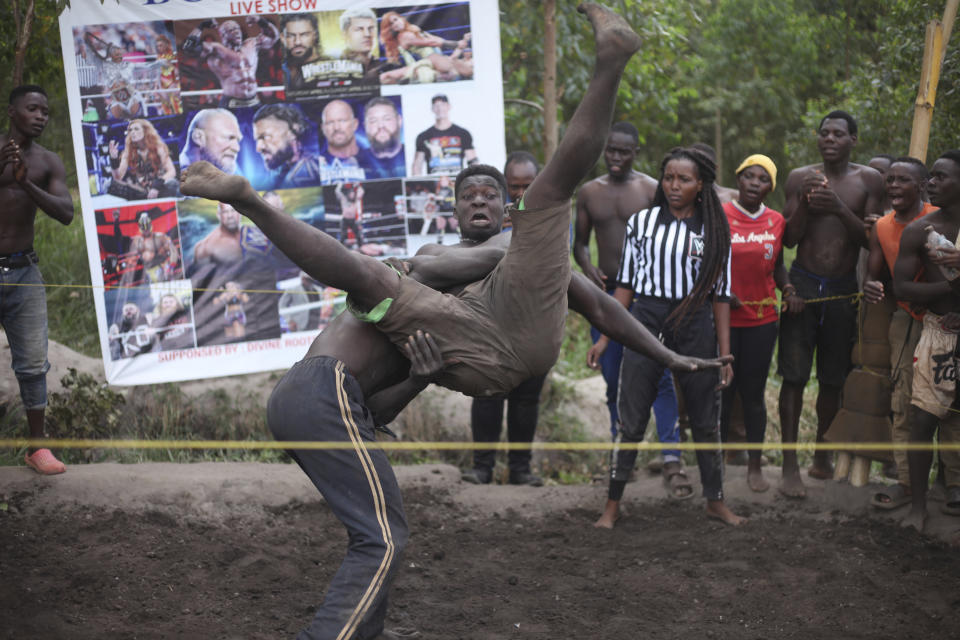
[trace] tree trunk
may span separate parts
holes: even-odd
[[[915,103],[914,119],[912,128],[909,152],[911,156],[926,162],[929,137],[940,74],[960,0],[948,0],[942,22],[935,20],[928,23],[919,91]]]
[[[21,0],[13,0],[13,11],[17,34],[12,83],[14,87],[21,85],[23,81],[23,69],[27,50],[32,30],[32,26],[35,16],[35,0],[26,0],[26,5],[21,17]]]
[[[556,41],[556,0],[544,0],[544,75],[543,87],[544,99],[544,165],[550,160],[558,145],[558,129],[556,75],[557,60]]]

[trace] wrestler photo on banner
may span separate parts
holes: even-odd
[[[323,187],[323,197],[325,212],[325,222],[321,230],[336,238],[346,247],[370,256],[401,256],[408,255],[407,239],[402,180],[396,179],[363,183],[346,181]]]
[[[358,181],[402,177],[406,174],[406,158],[403,137],[403,122],[400,96],[376,96],[371,98],[337,98],[304,106],[320,127],[319,171],[321,184],[327,185],[345,181]]]
[[[294,276],[298,271],[257,228],[241,217],[235,209],[227,204],[199,199],[186,199],[178,204],[185,273],[194,288],[193,302],[198,346],[277,338],[280,334],[277,281]]]
[[[99,208],[132,200],[150,200],[178,196],[180,134],[184,116],[176,115],[117,121],[83,122],[82,128],[88,171],[90,193],[94,196],[94,205]]]
[[[376,14],[370,8],[352,8],[347,10],[309,13],[290,13],[278,16],[285,50],[284,73],[288,99],[298,100],[342,96],[370,97],[379,94],[379,51],[376,33]]]
[[[340,290],[322,285],[304,272],[300,272],[298,276],[278,282],[278,289],[283,291],[278,300],[278,311],[280,318],[281,332],[288,333],[322,331],[334,317],[345,309],[345,294]]]
[[[224,107],[230,109],[255,106],[283,99],[283,48],[277,16],[248,16],[175,21],[173,25],[179,53],[182,98],[186,111],[205,107]]]
[[[196,347],[190,280],[178,280],[169,282],[130,288],[106,289],[105,294],[105,308],[107,316],[110,360],[118,360],[161,351],[172,351]]]
[[[468,1],[442,4],[410,6],[378,9],[379,28],[378,32],[382,69],[379,78],[381,84],[421,84],[470,80],[474,75],[473,49]]]
[[[83,122],[95,122],[101,120],[127,120],[157,116],[179,114],[182,110],[180,99],[180,79],[171,21],[93,25],[74,28],[73,34],[80,93],[83,99]]]
[[[455,244],[460,241],[456,218],[454,214],[454,178],[442,175],[435,178],[412,178],[405,181],[405,197],[407,233],[409,234],[408,250],[412,256],[425,244],[435,243],[440,244]]]
[[[133,286],[166,282],[183,279],[179,232],[175,201],[162,202],[95,210],[97,232],[105,286]]]
[[[225,172],[244,174],[257,189],[281,189],[317,186],[322,182],[319,170],[317,126],[313,119],[307,116],[300,105],[289,103],[272,103],[253,108],[230,110],[218,107],[187,113],[180,137],[182,143],[181,166],[185,167],[200,160],[206,160]]]

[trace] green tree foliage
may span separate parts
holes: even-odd
[[[927,21],[942,17],[944,0],[893,0],[881,3],[863,0],[689,0],[679,2],[653,1],[612,3],[643,35],[644,46],[631,63],[622,83],[616,117],[636,124],[642,139],[637,168],[655,174],[661,157],[672,145],[703,141],[715,146],[718,113],[722,148],[722,184],[734,185],[733,170],[747,154],[761,152],[771,156],[785,175],[790,169],[819,160],[812,134],[820,118],[834,108],[845,108],[861,122],[860,140],[854,159],[864,163],[877,152],[907,153]],[[501,1],[501,27],[508,150],[526,148],[541,153],[543,114],[530,106],[509,102],[514,98],[542,104],[543,17],[540,3]],[[570,117],[587,82],[592,44],[588,26],[569,3],[557,2],[558,72],[561,124]],[[930,141],[931,159],[945,148],[956,147],[960,134],[960,36],[954,35],[941,78]],[[771,204],[782,204],[782,189],[772,195]]]
[[[858,157],[865,163],[873,153],[889,153],[893,155],[904,155],[909,151],[914,105],[918,92],[927,21],[942,18],[945,0],[904,0],[890,3],[887,13],[880,18],[876,37],[871,47],[867,48],[862,64],[839,87],[840,102],[864,123],[860,136]],[[941,73],[931,129],[927,161],[929,166],[942,151],[960,146],[960,35],[955,27]]]
[[[641,167],[656,166],[664,150],[679,143],[677,109],[682,98],[696,96],[696,89],[683,82],[697,63],[696,57],[690,55],[688,37],[701,20],[698,12],[709,5],[702,0],[651,0],[643,2],[627,0],[608,3],[628,19],[644,40],[643,48],[631,61],[621,83],[615,120],[626,120],[638,127],[642,149],[638,160]],[[521,0],[502,0],[501,5],[501,39],[506,110],[508,152],[522,148],[542,156],[543,111],[527,105],[515,103],[511,99],[527,100],[542,105],[543,63],[543,24],[542,5]],[[571,118],[592,73],[593,43],[589,23],[573,9],[573,3],[557,2],[558,91],[561,126]]]
[[[43,86],[47,93],[51,109],[50,121],[40,140],[41,144],[57,153],[63,161],[67,171],[67,185],[76,189],[76,174],[60,41],[58,17],[64,6],[63,0],[37,0],[35,17],[24,66],[23,83]],[[14,44],[17,38],[15,21],[8,15],[4,15],[0,25],[0,98],[5,106],[13,83],[12,74],[14,65],[15,49]],[[7,127],[5,107],[1,118],[3,130]],[[3,2],[4,12],[13,10],[9,2]]]

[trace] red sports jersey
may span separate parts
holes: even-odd
[[[776,300],[775,284],[773,275],[777,260],[782,248],[782,242],[785,229],[785,220],[779,212],[763,206],[756,219],[752,218],[731,201],[723,205],[730,226],[731,238],[731,255],[732,291],[742,303]],[[762,305],[746,304],[730,311],[730,324],[734,327],[758,326],[777,320],[776,305],[768,302]]]

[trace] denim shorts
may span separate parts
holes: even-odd
[[[26,409],[43,409],[47,402],[46,374],[50,367],[47,357],[48,330],[45,291],[39,268],[35,263],[28,266],[10,269],[0,267],[0,323],[6,333],[11,351],[12,366],[19,384],[22,401]]]

